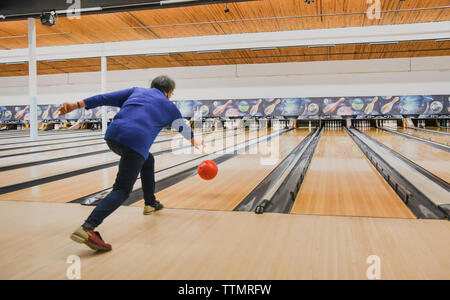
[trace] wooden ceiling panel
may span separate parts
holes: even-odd
[[[62,73],[69,73],[88,72],[100,72],[101,70],[100,64],[99,66],[95,66],[79,67],[76,66],[72,67],[68,67],[62,68],[60,69],[64,72]]]
[[[440,10],[440,14],[436,19],[435,21],[438,22],[442,21],[446,21],[450,20],[450,8],[445,8],[447,9],[442,9]]]
[[[429,11],[412,11],[398,12],[396,13],[395,22],[397,24],[419,23],[432,22],[434,22],[440,16],[441,12],[442,11],[436,10],[431,10]]]
[[[367,9],[368,6],[365,1],[355,0],[330,0],[325,2],[321,1],[319,2],[320,6],[320,12],[323,16],[321,19],[322,25],[326,28],[337,28],[339,23],[339,27],[362,26],[363,24],[364,13]]]
[[[0,72],[4,73],[13,72],[24,72],[28,73],[28,63],[24,63],[20,64],[0,64]]]
[[[285,1],[280,0],[276,1],[270,1],[272,10],[274,11],[276,17],[285,17],[283,18],[278,18],[277,21],[281,30],[304,30],[320,28],[322,19],[316,15],[320,15],[320,7],[317,5],[307,5],[302,1],[290,0],[292,1]]]
[[[28,74],[28,72],[26,71],[0,71],[0,77],[4,77],[21,76],[27,76]]]
[[[47,75],[56,74],[67,73],[62,70],[50,68],[38,68],[38,74],[41,75]]]
[[[163,38],[173,38],[189,36],[198,36],[217,35],[224,34],[220,27],[209,24],[204,25],[191,25],[177,26],[165,27],[151,28],[152,32],[154,32],[158,37]]]
[[[59,16],[56,25],[51,27],[43,26],[38,22],[37,29],[37,47],[48,46],[135,40],[193,36],[275,31],[362,26],[442,21],[450,20],[450,8],[439,8],[450,4],[447,0],[410,0],[406,1],[394,0],[385,0],[381,1],[383,12],[380,19],[370,20],[365,13],[370,5],[364,0],[319,0],[309,5],[300,0],[260,0],[262,1],[242,2],[228,4],[229,13],[225,13],[223,4],[115,13],[98,15],[86,15],[78,19],[69,19],[64,16]],[[27,21],[9,21],[0,23],[0,37],[10,37],[6,39],[0,39],[0,49],[27,48]],[[423,9],[416,11],[395,12],[400,9]]]
[[[395,21],[396,19],[396,12],[387,12],[385,13],[381,13],[379,19],[375,18],[371,18],[367,15],[366,14],[363,20],[364,20],[364,26],[386,25],[397,24],[399,24]]]
[[[326,28],[396,24],[443,21],[450,21],[450,8],[440,8],[450,4],[447,0],[381,0],[381,7],[383,11],[380,19],[370,20],[366,13],[370,5],[364,0],[319,0],[309,5],[300,0],[263,0],[259,1],[232,3],[228,4],[229,13],[224,13],[224,4],[116,13],[99,15],[88,15],[78,19],[71,20],[62,16],[57,19],[57,25],[50,27],[37,23],[37,46],[46,46],[109,42],[118,41],[243,33]],[[375,45],[365,44],[315,48],[301,47],[293,47],[270,50],[234,50],[217,53],[181,53],[162,56],[137,56],[108,58],[108,70],[117,70],[190,66],[263,63],[356,59],[367,59],[445,55],[449,55],[450,42],[425,42],[396,43],[391,45]],[[91,59],[45,62],[38,62],[38,74],[100,71],[100,59]],[[0,22],[0,49],[27,48],[27,21],[22,21]],[[28,65],[0,65],[0,76],[14,76],[28,73]],[[401,9],[410,11],[397,11]]]
[[[215,20],[214,16],[210,13],[206,6],[197,6],[195,7],[190,7],[167,9],[144,11],[138,11],[129,13],[138,19],[142,26],[146,26],[147,29],[155,33],[160,38],[165,38],[189,36],[212,35],[223,34],[223,32],[217,24],[213,23]],[[122,28],[123,31],[128,31],[129,29]]]
[[[450,41],[444,41],[442,42],[436,42],[436,48],[439,49],[443,49],[447,48],[446,49],[450,48]]]
[[[280,51],[281,50],[277,49],[269,50],[246,50],[247,57],[268,57],[266,56],[279,57],[280,55]]]
[[[117,70],[195,66],[268,63],[298,62],[315,61],[372,59],[391,58],[416,57],[450,55],[450,42],[422,41],[424,42],[406,42],[395,44],[377,45],[365,44],[339,45],[332,47],[311,48],[307,47],[292,47],[269,50],[233,50],[216,53],[182,53],[160,56],[124,56],[108,58],[108,70]],[[100,72],[100,58],[78,59],[63,61],[38,62],[38,74],[50,74],[80,72]],[[23,76],[28,74],[28,63],[16,65],[0,64],[0,76]]]
[[[322,17],[322,23],[324,28],[339,28],[335,25],[339,24],[341,28],[342,27],[358,27],[363,26],[364,22],[365,15],[361,14],[354,14],[356,15],[343,16],[339,15],[335,16],[326,16]]]
[[[449,4],[448,0],[412,0],[402,1],[396,0],[398,4],[398,8],[401,9],[413,9],[419,7],[427,8],[434,7],[444,6],[449,5]]]

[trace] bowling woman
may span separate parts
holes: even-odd
[[[153,155],[148,151],[159,133],[165,126],[170,125],[176,129],[197,148],[205,144],[201,139],[195,139],[189,126],[184,123],[181,113],[173,102],[169,101],[175,88],[175,82],[167,76],[159,76],[152,81],[150,89],[137,87],[106,94],[94,96],[76,103],[64,103],[59,109],[61,116],[81,107],[89,109],[101,106],[115,106],[121,108],[108,128],[105,135],[105,139],[108,146],[112,151],[120,156],[119,169],[112,191],[99,203],[84,223],[71,235],[71,239],[79,243],[83,243],[95,250],[107,251],[112,249],[111,245],[104,242],[99,233],[94,230],[129,197],[135,182],[140,173],[145,202],[144,215],[163,208],[162,204],[156,200],[154,193],[155,189],[154,160]]]

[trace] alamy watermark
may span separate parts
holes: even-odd
[[[375,255],[371,255],[366,259],[366,263],[370,265],[367,270],[366,273],[367,278],[371,280],[381,279],[381,260],[379,256]]]
[[[81,279],[81,260],[79,256],[75,255],[71,255],[67,257],[66,263],[71,265],[67,268],[66,273],[67,278],[71,280]]]
[[[66,0],[66,3],[71,5],[67,8],[66,14],[69,19],[80,19],[81,17],[81,0]]]
[[[370,5],[366,13],[367,17],[371,20],[376,19],[381,19],[381,0],[367,0],[367,3],[370,4]]]

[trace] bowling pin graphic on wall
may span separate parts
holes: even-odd
[[[383,106],[381,109],[381,113],[384,114],[385,114],[389,113],[392,109],[395,103],[399,101],[400,99],[399,97],[395,97],[392,101],[384,105]]]
[[[230,100],[226,102],[227,103],[223,105],[218,107],[213,111],[213,115],[215,116],[219,116],[219,115],[223,114],[223,113],[227,108],[228,106],[232,104],[232,100]]]
[[[25,114],[29,108],[29,106],[26,106],[26,107],[15,114],[15,119],[18,120],[22,119],[22,118]]]
[[[280,104],[281,100],[279,99],[277,99],[277,101],[269,106],[264,110],[265,114],[265,115],[269,115],[273,113],[277,105]]]
[[[374,97],[373,101],[368,105],[367,106],[364,111],[364,112],[366,115],[370,115],[372,112],[374,108],[375,103],[378,101],[378,97]]]
[[[47,109],[43,112],[42,117],[43,120],[47,119],[50,113],[50,110],[52,106],[50,105],[48,105]]]
[[[334,112],[340,104],[344,102],[345,100],[344,96],[337,101],[337,102],[330,104],[329,104],[323,109],[323,113],[326,114],[330,114]]]
[[[258,111],[259,107],[260,103],[261,105],[262,99],[259,99],[256,105],[253,106],[250,111],[250,116],[254,116]]]

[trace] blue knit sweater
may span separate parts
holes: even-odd
[[[115,106],[121,108],[108,128],[105,136],[105,140],[112,140],[130,148],[138,153],[147,159],[149,154],[149,150],[155,139],[159,133],[165,126],[170,125],[181,133],[185,138],[189,140],[194,137],[191,128],[184,121],[180,112],[174,103],[169,100],[160,90],[153,88],[152,89],[135,87],[133,88],[95,96],[85,99],[86,109],[91,109],[100,106]]]

